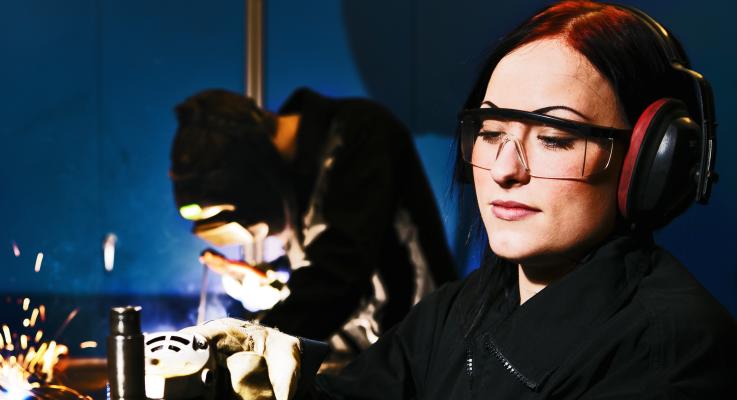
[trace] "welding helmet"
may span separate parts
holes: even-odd
[[[291,197],[290,181],[286,163],[278,152],[272,141],[275,129],[275,117],[258,108],[253,100],[233,92],[217,89],[200,92],[176,107],[178,126],[172,147],[170,172],[176,205],[183,217],[194,221],[193,232],[197,233],[229,223],[237,223],[245,227],[260,223],[267,223],[270,232],[280,232],[286,225],[287,208]]]

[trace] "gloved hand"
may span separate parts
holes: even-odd
[[[285,299],[289,294],[289,288],[278,277],[273,271],[263,271],[243,261],[232,260],[212,249],[205,249],[200,256],[200,262],[206,265],[212,270],[221,275],[223,287],[228,295],[240,301],[246,310],[253,312],[270,309],[278,302]],[[273,286],[272,282],[279,280],[281,285]]]
[[[253,323],[232,318],[225,318],[207,322],[201,325],[185,328],[180,332],[189,333],[197,333],[206,337],[212,345],[216,347],[219,366],[229,369],[233,391],[243,400],[260,399],[290,400],[294,396],[300,369],[300,357],[301,351],[299,339],[282,333],[277,330]]]

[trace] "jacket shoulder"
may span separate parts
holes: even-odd
[[[657,313],[659,317],[685,329],[726,329],[732,333],[736,332],[735,320],[729,313],[669,251],[656,246],[650,257],[652,269],[648,275],[644,277],[640,285],[639,296],[644,306]]]
[[[737,322],[731,315],[689,272],[673,255],[657,246],[651,254],[651,272],[643,278],[636,297],[649,315],[654,334],[652,338],[655,364],[664,370],[667,376],[676,375],[685,380],[698,381],[698,377],[708,378],[710,383],[724,382],[724,374],[731,374],[737,377]]]

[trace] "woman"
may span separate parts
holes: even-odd
[[[668,252],[651,243],[650,229],[665,224],[692,200],[697,189],[685,182],[663,190],[667,198],[650,203],[644,192],[620,194],[620,179],[633,131],[649,104],[671,96],[690,104],[689,113],[698,114],[689,80],[670,66],[667,45],[647,19],[633,10],[599,3],[572,1],[556,4],[540,12],[507,36],[490,56],[465,106],[471,110],[461,114],[460,144],[463,161],[459,177],[471,178],[493,257],[465,281],[443,287],[411,312],[402,324],[336,377],[318,377],[318,391],[327,397],[399,399],[412,398],[667,398],[679,395],[701,398],[731,398],[735,391],[727,385],[737,376],[737,326],[727,312],[704,290]],[[685,135],[700,128],[679,117]],[[689,163],[689,148],[677,148],[688,155],[674,159],[676,163]],[[630,191],[637,189],[637,175],[632,175]]]
[[[659,32],[655,22],[629,8],[586,1],[567,1],[545,8],[505,37],[489,57],[460,117],[458,179],[473,183],[490,250],[483,266],[462,282],[446,285],[416,306],[405,320],[336,376],[318,376],[315,387],[303,398],[427,399],[501,398],[735,398],[730,382],[737,376],[737,323],[695,280],[673,256],[652,242],[651,230],[666,224],[694,200],[707,198],[712,165],[707,150],[713,131],[708,84],[681,68],[687,65],[679,45]]]

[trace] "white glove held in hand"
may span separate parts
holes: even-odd
[[[207,322],[202,325],[185,328],[180,332],[197,333],[206,337],[212,345],[216,347],[219,366],[227,366],[231,376],[231,384],[235,393],[245,400],[260,399],[290,400],[294,395],[299,374],[301,349],[299,339],[261,325],[232,318],[225,318]]]

